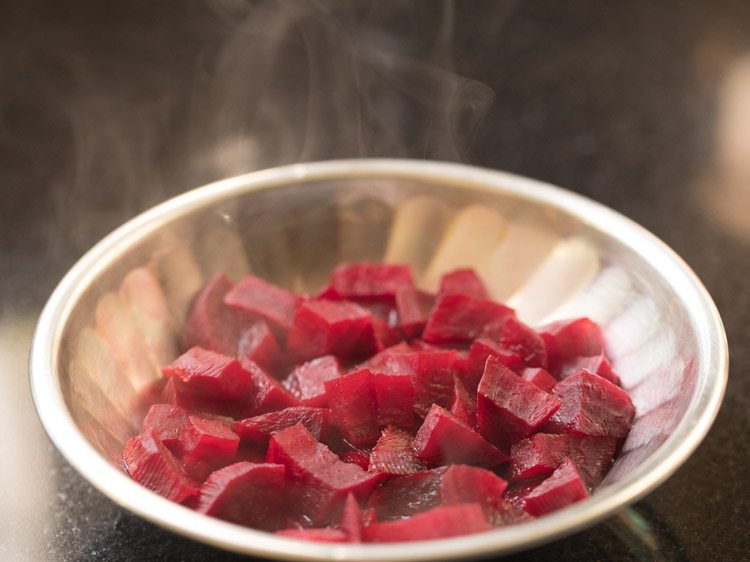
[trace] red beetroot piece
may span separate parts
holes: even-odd
[[[269,373],[276,375],[280,373],[284,366],[284,362],[278,342],[266,322],[261,320],[241,332],[237,348],[237,355],[240,357],[245,357],[255,362],[262,368]]]
[[[245,406],[242,417],[248,417],[299,405],[297,399],[281,386],[279,381],[270,376],[253,361],[243,356],[239,362],[249,375],[252,382],[252,388],[245,399]]]
[[[123,461],[128,472],[135,481],[152,491],[172,501],[181,503],[197,495],[198,489],[195,482],[184,473],[177,459],[158,438],[155,430],[149,430],[128,440],[123,451]]]
[[[587,357],[578,357],[565,363],[560,370],[560,380],[565,379],[574,374],[581,369],[590,371],[604,378],[617,386],[621,386],[621,382],[619,377],[616,373],[604,354]]]
[[[179,430],[179,457],[186,471],[197,480],[202,481],[213,471],[232,462],[237,452],[239,444],[239,437],[231,429],[232,422],[228,419],[193,414],[187,416],[184,424]]]
[[[253,377],[237,360],[199,347],[193,347],[162,370],[163,374],[174,380],[172,390],[176,404],[189,409],[229,415],[241,409],[241,403],[253,390]]]
[[[340,530],[344,532],[347,537],[348,542],[352,542],[357,543],[362,542],[363,534],[363,528],[362,513],[358,502],[354,494],[349,493],[345,502],[341,521],[339,525]]]
[[[508,316],[500,323],[488,325],[483,332],[483,336],[499,343],[510,353],[517,355],[525,366],[536,367],[547,367],[547,352],[544,340],[537,332],[513,316]]]
[[[506,347],[502,343],[498,343],[486,338],[477,338],[471,345],[468,356],[468,372],[466,377],[464,377],[464,382],[468,388],[476,389],[483,374],[488,357],[494,357],[511,370],[515,372],[524,368],[523,358]]]
[[[201,488],[199,501],[195,511],[234,523],[262,530],[275,531],[278,527],[285,496],[285,467],[278,464],[256,464],[248,462],[238,462],[216,471],[211,474]]]
[[[457,463],[493,467],[508,461],[509,457],[490,444],[459,419],[443,408],[435,404],[431,408],[422,425],[419,429],[414,440],[414,448],[417,458],[431,465],[450,464]]]
[[[343,359],[356,359],[370,356],[378,349],[371,314],[362,307],[347,301],[318,300],[304,303],[300,306],[294,318],[294,325],[289,335],[287,349],[295,357],[302,360],[307,360],[325,355],[334,355]]]
[[[479,504],[461,504],[434,508],[399,521],[375,522],[364,528],[364,537],[366,542],[396,542],[445,538],[481,532],[489,530],[489,526],[484,512]]]
[[[330,298],[343,298],[351,300],[393,300],[399,287],[414,286],[410,267],[406,265],[373,263],[356,263],[340,265],[334,269],[329,285],[321,295]]]
[[[500,499],[487,514],[488,523],[494,528],[517,524],[533,520],[535,518],[519,507],[504,499]]]
[[[544,368],[538,367],[529,367],[522,371],[521,375],[524,380],[531,382],[544,391],[550,393],[553,389],[557,382]]]
[[[434,403],[447,408],[452,406],[455,396],[454,364],[457,355],[455,351],[417,351],[406,354],[406,360],[410,362],[412,369],[415,390],[414,409],[417,414],[424,417]]]
[[[247,275],[229,290],[224,298],[225,305],[252,319],[262,318],[283,332],[288,332],[291,328],[296,309],[300,299],[292,293],[252,275]]]
[[[328,397],[331,410],[332,421],[350,443],[356,446],[372,445],[379,437],[378,415],[376,399],[371,385],[371,372],[366,369],[360,369],[351,373],[325,382],[326,393]]]
[[[426,469],[425,465],[416,457],[413,447],[413,438],[411,434],[395,427],[386,427],[378,440],[371,453],[368,470],[385,474],[398,475],[412,474]]]
[[[141,431],[144,433],[150,430],[154,430],[160,441],[175,454],[179,451],[179,432],[187,420],[188,412],[181,407],[170,404],[154,404],[149,409],[141,424]]]
[[[549,368],[554,373],[566,361],[576,357],[598,355],[603,351],[603,338],[599,326],[588,318],[580,318],[578,319],[557,321],[542,327],[538,331],[544,342],[546,348]]]
[[[477,429],[476,404],[476,395],[469,392],[461,381],[458,375],[454,375],[454,397],[450,412],[468,426],[473,429]]]
[[[492,472],[481,468],[463,465],[452,465],[446,471],[441,484],[441,500],[443,504],[458,504],[468,502],[479,503],[489,516],[494,510],[502,507],[502,497],[507,487],[507,482]]]
[[[512,444],[532,434],[546,422],[560,407],[560,399],[543,391],[533,384],[519,377],[494,357],[490,357],[487,361],[486,367],[478,388],[477,417],[481,435],[491,443],[507,451]]]
[[[370,465],[370,457],[365,451],[361,450],[350,450],[342,452],[338,457],[344,462],[352,464],[359,466],[364,470],[368,470]]]
[[[412,376],[408,374],[371,373],[370,382],[375,399],[377,412],[376,416],[379,427],[394,426],[406,429],[412,428],[415,422],[414,409],[415,390]]]
[[[341,376],[342,372],[338,361],[332,354],[311,360],[296,367],[284,381],[283,386],[292,394],[297,397],[302,405],[322,407],[328,404],[325,388],[325,382]]]
[[[422,335],[424,341],[430,343],[467,343],[472,341],[482,334],[489,326],[500,323],[506,318],[514,315],[513,310],[505,306],[486,299],[480,299],[465,295],[447,294],[438,298],[428,320]]]
[[[469,296],[481,299],[489,299],[488,293],[484,284],[474,270],[470,269],[459,269],[445,274],[441,277],[438,295],[455,294]]]
[[[296,406],[237,421],[234,425],[234,430],[245,443],[265,446],[273,433],[286,429],[300,423],[305,426],[315,439],[320,440],[328,425],[329,412],[327,409],[302,406]]]
[[[419,291],[412,286],[405,285],[398,288],[395,294],[395,300],[399,323],[399,327],[407,338],[415,338],[420,336],[425,326],[432,307],[434,304],[434,297]]]
[[[525,497],[524,508],[528,513],[537,517],[562,508],[586,498],[589,494],[584,482],[572,461],[566,460],[551,475]]]
[[[357,497],[366,497],[381,478],[378,474],[368,473],[357,465],[343,462],[326,446],[318,442],[301,423],[290,428],[276,433],[270,439],[266,462],[283,464],[286,468],[287,481],[297,484],[295,507],[314,522],[326,521],[339,509],[350,491]]]
[[[339,529],[331,528],[290,528],[274,532],[277,536],[314,542],[335,543],[344,543],[348,542],[348,538],[345,532]]]
[[[238,332],[241,324],[236,314],[224,304],[224,297],[233,286],[224,273],[218,273],[212,277],[195,298],[184,332],[184,341],[187,349],[197,346],[229,356],[233,357],[237,354]]]
[[[552,393],[561,401],[562,405],[544,426],[544,431],[550,433],[569,433],[577,435],[608,436],[620,439],[627,437],[635,414],[635,409],[626,391],[603,378],[585,370],[580,371],[557,384]]]

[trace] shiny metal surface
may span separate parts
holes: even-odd
[[[676,255],[653,236],[619,214],[580,196],[522,177],[453,164],[397,160],[352,160],[288,166],[233,178],[181,195],[133,219],[100,242],[73,267],[52,295],[39,320],[31,352],[31,380],[36,408],[49,435],[68,461],[115,502],[167,528],[202,541],[236,551],[289,559],[424,560],[507,552],[547,541],[592,524],[644,495],[672,474],[701,441],[719,409],[727,377],[727,346],[719,315],[698,279]],[[525,525],[462,538],[394,546],[319,545],[285,540],[211,519],[169,502],[135,484],[119,469],[119,449],[137,425],[138,394],[158,376],[158,365],[175,352],[176,332],[192,294],[205,277],[220,268],[238,275],[248,270],[297,290],[316,290],[333,264],[354,259],[411,262],[425,288],[432,286],[441,272],[463,265],[478,268],[495,296],[505,298],[532,324],[585,313],[604,325],[611,357],[638,409],[638,418],[618,460],[594,498]]]

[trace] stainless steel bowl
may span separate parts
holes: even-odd
[[[643,496],[670,476],[701,442],[718,412],[727,379],[727,344],[720,318],[707,292],[685,263],[659,240],[625,217],[578,195],[522,177],[455,164],[396,160],[349,160],[287,166],[228,179],[183,194],[144,213],[119,228],[91,249],[60,282],[39,319],[30,357],[31,384],[36,408],[49,436],[69,462],[95,486],[120,505],[167,529],[226,549],[275,558],[305,560],[428,560],[504,553],[536,545],[587,527]],[[177,332],[196,289],[212,273],[221,269],[236,277],[248,270],[296,290],[317,290],[335,263],[355,260],[382,260],[411,263],[423,287],[432,288],[441,272],[464,265],[478,269],[495,297],[510,302],[529,323],[537,324],[557,318],[587,315],[604,325],[609,353],[638,410],[634,427],[609,475],[590,499],[526,524],[459,538],[392,545],[337,545],[306,543],[277,537],[203,516],[166,500],[131,481],[118,461],[124,441],[137,431],[141,392],[159,377],[158,366],[176,355]]]

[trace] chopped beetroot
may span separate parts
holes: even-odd
[[[514,372],[523,369],[525,364],[520,356],[506,347],[504,344],[495,342],[486,338],[477,338],[471,345],[468,356],[468,376],[464,378],[465,385],[472,389],[476,389],[484,372],[488,357],[493,357],[500,361],[501,363]]]
[[[377,423],[379,427],[393,426],[408,429],[414,426],[414,386],[412,376],[408,374],[397,374],[371,373],[370,382],[375,399]]]
[[[620,439],[625,438],[630,430],[635,413],[635,409],[626,391],[603,378],[585,370],[580,371],[557,384],[553,390],[553,395],[557,397],[562,404],[545,425],[543,431],[551,433],[571,433],[577,435],[608,436]]]
[[[184,341],[187,349],[197,346],[229,356],[234,357],[237,352],[239,320],[236,314],[224,304],[225,294],[231,289],[232,285],[228,278],[222,273],[215,274],[195,297],[184,332]]]
[[[570,444],[569,457],[575,464],[588,486],[593,487],[599,484],[612,464],[617,446],[617,440],[612,437],[570,436],[571,440]]]
[[[539,516],[554,511],[586,498],[589,494],[584,482],[577,470],[574,463],[570,461],[564,461],[550,476],[535,488],[525,497],[524,508],[530,515]]]
[[[337,360],[334,356],[328,355],[311,360],[296,367],[283,383],[284,387],[292,394],[299,399],[300,403],[307,406],[326,406],[328,402],[324,382],[338,377],[343,373]]]
[[[446,294],[455,294],[469,296],[481,299],[490,299],[487,290],[484,284],[477,274],[471,269],[461,269],[445,274],[441,277],[438,294],[442,296]]]
[[[467,343],[479,336],[491,325],[500,323],[506,318],[514,314],[513,310],[490,300],[455,294],[447,294],[439,297],[428,319],[422,335],[424,341],[430,343]]]
[[[335,543],[344,543],[348,541],[346,533],[339,529],[331,528],[289,528],[275,532],[276,536],[314,542]]]
[[[588,318],[578,318],[580,319],[558,321],[543,327],[538,330],[545,344],[550,369],[554,371],[566,361],[576,357],[583,357],[601,354],[603,347],[603,338],[599,326]]]
[[[495,445],[507,451],[512,444],[528,436],[544,424],[560,407],[560,399],[543,391],[533,384],[519,377],[494,357],[489,357],[478,390],[477,416],[481,435]]]
[[[371,314],[363,308],[353,303],[345,301],[318,300],[303,303],[297,311],[288,340],[288,351],[298,359],[307,360],[325,355],[334,355],[343,359],[355,359],[369,356],[377,350],[377,346]]]
[[[285,467],[278,464],[256,464],[248,462],[238,462],[216,471],[211,474],[201,488],[199,501],[195,511],[231,522],[263,530],[272,531],[278,528],[282,507],[284,503],[285,483]]]
[[[141,425],[141,431],[145,433],[150,430],[154,430],[157,436],[162,443],[174,453],[179,452],[179,432],[184,425],[187,419],[188,413],[184,408],[170,404],[154,404],[149,409]]]
[[[224,301],[227,306],[253,319],[261,318],[271,323],[283,332],[287,332],[292,328],[292,323],[299,300],[297,296],[288,291],[249,274],[243,278],[226,293]]]
[[[152,491],[170,500],[181,503],[197,495],[198,489],[195,482],[183,472],[178,461],[175,457],[158,438],[155,430],[149,430],[128,440],[123,451],[123,461],[128,472],[135,481]]]
[[[302,509],[314,522],[321,521],[332,516],[337,508],[341,506],[350,491],[358,497],[366,497],[381,478],[378,474],[368,473],[357,465],[343,462],[328,448],[316,440],[301,423],[290,428],[276,433],[270,439],[266,462],[283,464],[287,470],[287,478],[290,482],[298,484],[298,509]]]
[[[318,441],[328,426],[328,409],[303,406],[297,406],[271,412],[257,416],[240,420],[234,423],[234,430],[244,442],[259,445],[265,446],[273,433],[286,429],[300,423],[305,426]]]
[[[374,447],[370,456],[368,471],[394,475],[412,474],[426,469],[425,465],[416,457],[412,444],[414,439],[411,434],[395,427],[386,427]]]
[[[504,499],[500,499],[487,514],[488,523],[494,528],[522,523],[533,520],[534,517],[510,502]]]
[[[202,481],[213,471],[232,462],[237,452],[239,444],[239,437],[231,429],[232,424],[230,419],[200,415],[188,415],[185,423],[179,431],[179,445],[180,459],[187,472],[196,479]]]
[[[375,350],[380,351],[392,346],[403,340],[400,331],[396,328],[391,326],[384,320],[373,316],[372,320],[375,344]]]
[[[551,434],[538,433],[528,438],[520,441],[511,447],[510,480],[520,480],[550,475],[570,454],[570,436],[566,434],[557,435]]]
[[[244,417],[252,416],[299,405],[297,399],[281,386],[279,381],[270,376],[253,361],[243,356],[240,360],[241,365],[249,375],[252,382],[252,387],[245,399],[246,406],[243,411]]]
[[[333,422],[349,442],[357,446],[374,444],[380,435],[378,420],[377,404],[371,381],[371,372],[366,369],[360,369],[351,373],[325,382]]]
[[[414,286],[410,267],[406,265],[367,263],[356,263],[340,265],[334,269],[329,286],[323,294],[327,297],[355,300],[393,299],[398,288],[405,286]]]
[[[469,534],[486,531],[489,527],[484,511],[478,504],[460,504],[451,506],[437,507],[402,520],[383,522],[375,522],[364,528],[364,537],[367,542],[396,542],[444,538]]]
[[[578,357],[565,363],[560,370],[560,379],[565,379],[582,369],[590,371],[604,378],[617,386],[621,386],[621,382],[619,377],[604,354],[587,357]]]
[[[450,409],[451,413],[474,430],[477,426],[476,407],[476,395],[468,391],[462,382],[458,375],[454,375],[454,398]]]
[[[420,336],[424,328],[431,309],[434,303],[434,298],[430,295],[421,292],[410,285],[405,285],[398,288],[395,294],[395,300],[399,322],[399,326],[405,335],[409,338],[415,338]]]
[[[478,434],[456,417],[443,408],[435,404],[430,410],[414,439],[414,448],[417,458],[431,465],[450,464],[471,464],[490,467],[494,467],[507,461],[509,457],[486,441]]]
[[[414,411],[422,417],[426,415],[433,403],[448,408],[452,406],[454,399],[454,364],[456,356],[456,351],[417,351],[405,354],[405,360],[410,363],[414,379],[415,396],[414,403]]]
[[[509,352],[518,356],[525,366],[536,367],[547,367],[547,352],[544,340],[537,332],[513,316],[508,316],[500,323],[488,325],[483,332],[483,336],[499,343]]]
[[[274,374],[280,373],[284,363],[278,342],[265,321],[262,320],[255,323],[240,334],[237,350],[238,357],[245,357],[255,362],[267,372]]]
[[[347,537],[348,542],[352,542],[357,543],[362,542],[363,534],[363,530],[362,513],[358,502],[354,494],[349,493],[345,502],[342,516],[339,528],[344,532]]]
[[[342,452],[339,456],[342,461],[347,463],[354,464],[361,467],[364,470],[368,470],[370,465],[370,456],[365,452],[361,450],[347,450],[349,451]]]
[[[531,382],[544,391],[550,393],[556,384],[557,382],[544,368],[538,367],[529,367],[522,371],[521,375],[524,380]]]
[[[488,514],[498,506],[507,487],[507,482],[489,470],[472,466],[458,465],[453,465],[446,470],[441,483],[441,500],[443,504],[478,503]]]

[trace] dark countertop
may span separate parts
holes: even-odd
[[[337,157],[394,156],[456,160],[523,174],[572,189],[610,206],[645,226],[675,249],[696,271],[717,303],[729,337],[731,369],[728,391],[717,421],[699,449],[670,480],[637,504],[587,531],[517,557],[527,560],[746,560],[750,551],[750,330],[750,5],[746,1],[688,2],[345,2],[315,3],[234,1],[0,2],[0,411],[4,420],[0,430],[0,560],[230,560],[236,557],[168,533],[118,508],[84,481],[56,452],[36,419],[28,389],[26,361],[33,325],[49,293],[74,260],[115,226],[158,201],[207,181],[281,163]]]

